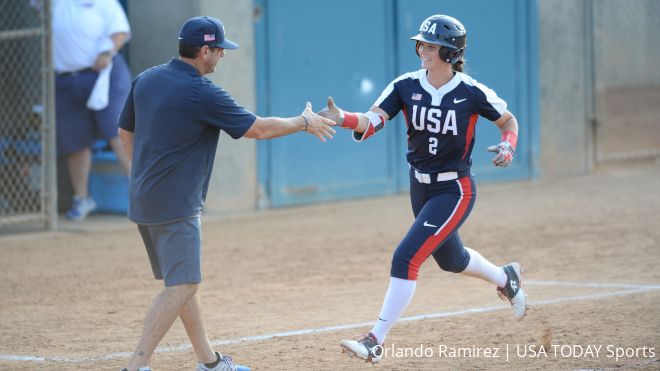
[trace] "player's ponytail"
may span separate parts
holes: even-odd
[[[463,72],[464,70],[464,63],[465,63],[463,59],[461,59],[459,60],[453,64],[452,65],[452,70],[458,72]]]

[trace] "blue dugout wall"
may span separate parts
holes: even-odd
[[[258,114],[262,116],[294,116],[299,115],[308,99],[317,111],[324,107],[327,96],[332,95],[339,106],[350,111],[366,112],[389,82],[403,73],[419,69],[419,60],[409,37],[415,34],[422,20],[433,14],[449,14],[462,21],[468,30],[467,73],[494,90],[508,103],[510,111],[517,117],[521,127],[519,143],[513,166],[507,169],[495,168],[490,164],[491,156],[485,148],[499,141],[499,130],[484,117],[478,120],[472,170],[480,182],[523,179],[535,176],[539,154],[538,19],[536,1],[503,0],[495,2],[484,0],[449,2],[421,0],[337,0],[330,2],[295,0],[256,0],[262,12],[256,23]],[[408,167],[405,161],[406,141],[405,124],[400,113],[394,120],[389,121],[384,129],[364,143],[353,143],[349,131],[339,129],[335,139],[324,144],[305,133],[258,143],[258,179],[265,198],[260,204],[274,207],[314,202],[398,193],[408,190]]]

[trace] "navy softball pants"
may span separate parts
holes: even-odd
[[[469,215],[476,199],[476,186],[472,176],[465,176],[455,180],[436,182],[429,184],[419,183],[411,174],[411,184],[410,195],[413,212],[416,218],[408,232],[395,251],[392,259],[391,276],[408,280],[416,280],[421,265],[428,257],[432,255],[441,269],[456,273],[461,272],[467,267],[470,257],[459,236],[458,230]]]

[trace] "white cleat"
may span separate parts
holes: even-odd
[[[215,352],[218,360],[217,366],[211,368],[206,366],[204,363],[198,363],[195,371],[250,371],[250,368],[246,366],[234,364],[232,358],[228,356]]]
[[[377,340],[373,334],[370,333],[358,340],[342,340],[340,344],[343,353],[347,351],[350,357],[355,356],[373,364],[380,362],[383,354],[383,349],[382,345],[378,344]]]
[[[506,285],[502,288],[497,288],[498,295],[504,300],[508,300],[512,306],[514,319],[521,320],[526,316],[527,308],[527,296],[522,287],[522,269],[519,263],[514,262],[506,265],[502,268],[507,276],[507,280]]]

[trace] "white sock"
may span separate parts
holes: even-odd
[[[401,316],[413,297],[416,286],[416,280],[408,280],[391,277],[390,282],[381,311],[379,319],[372,329],[371,332],[376,338],[380,344],[383,344],[388,333],[393,325]]]
[[[470,259],[468,265],[462,273],[470,276],[479,278],[493,283],[500,287],[504,287],[507,281],[507,277],[503,269],[503,268],[496,266],[486,259],[478,252],[468,247],[464,247],[470,253]]]

